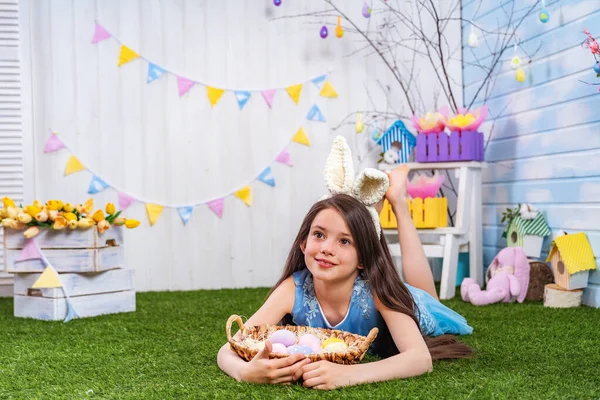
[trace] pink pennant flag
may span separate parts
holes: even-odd
[[[183,96],[186,93],[194,86],[195,82],[191,80],[178,76],[177,77],[177,81],[179,93],[179,96]]]
[[[130,205],[136,201],[137,200],[133,197],[127,194],[122,192],[118,192],[118,200],[119,206],[121,210],[126,210]]]
[[[288,149],[285,149],[277,156],[276,161],[284,164],[289,166],[293,166],[293,165],[290,154],[289,153],[287,150]]]
[[[52,152],[56,151],[65,147],[64,143],[60,140],[56,134],[52,133],[45,145],[44,150],[45,153]]]
[[[221,199],[217,199],[209,202],[207,204],[210,209],[220,218],[222,218],[224,207],[224,200],[222,197]]]
[[[273,99],[274,101],[274,96],[276,92],[276,89],[269,89],[271,90],[266,90],[261,92],[265,100],[270,108],[272,107]]]
[[[41,253],[34,239],[28,239],[26,244],[23,249],[19,257],[16,261],[18,262],[23,261],[35,259],[42,259]]]
[[[111,37],[110,33],[105,30],[102,26],[96,23],[94,36],[91,44],[95,44]]]

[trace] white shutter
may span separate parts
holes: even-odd
[[[0,193],[1,197],[8,196],[14,199],[17,204],[23,201],[24,193],[24,182],[23,177],[24,169],[22,145],[21,100],[21,86],[19,56],[19,25],[18,0],[0,0]],[[0,272],[0,296],[12,295],[12,276],[4,272]],[[2,252],[0,252],[0,271],[5,271]],[[3,241],[2,230],[0,230],[0,237]]]

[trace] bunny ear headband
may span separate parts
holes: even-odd
[[[355,178],[351,151],[344,137],[338,135],[334,140],[331,151],[327,159],[324,172],[325,176],[325,183],[330,194],[324,197],[326,198],[336,194],[344,194],[352,196],[362,202],[367,208],[370,213],[379,237],[381,234],[379,215],[373,206],[383,198],[389,186],[389,178],[384,172],[371,168],[366,168]]]

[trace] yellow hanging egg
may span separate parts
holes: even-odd
[[[340,22],[340,18],[338,15],[337,27],[336,25],[335,33],[336,37],[341,38],[343,37],[344,33],[344,31],[342,27],[341,26]]]
[[[516,80],[519,82],[524,82],[525,78],[525,72],[520,68],[518,68],[516,74]]]
[[[364,129],[364,125],[362,121],[361,113],[358,113],[357,115],[357,119],[355,127],[356,132],[358,133],[362,133]]]

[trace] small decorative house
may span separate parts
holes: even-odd
[[[567,234],[557,237],[553,242],[551,250],[546,261],[551,261],[556,285],[568,290],[573,290],[587,287],[589,270],[596,270],[596,264],[593,252],[590,244],[585,233],[581,232],[574,234]]]
[[[416,139],[414,135],[408,131],[403,122],[398,120],[378,139],[377,144],[382,146],[383,152],[384,153],[392,148],[398,151],[399,158],[398,163],[405,163],[411,161],[411,154],[416,145]]]
[[[541,254],[542,244],[544,237],[550,235],[551,231],[547,224],[543,215],[536,210],[535,217],[531,218],[528,217],[524,218],[525,213],[517,214],[510,219],[507,227],[503,235],[507,240],[507,247],[522,247],[527,257],[539,258]]]

